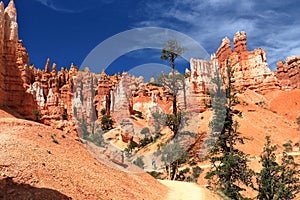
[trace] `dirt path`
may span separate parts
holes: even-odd
[[[178,181],[160,180],[160,182],[167,186],[170,189],[167,200],[215,200],[221,199],[217,196],[213,194],[207,190],[208,189],[202,188],[198,185],[194,183],[182,182]]]

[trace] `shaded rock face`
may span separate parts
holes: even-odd
[[[223,39],[222,43],[218,50],[217,49],[216,58],[220,65],[220,72],[223,77],[227,76],[226,67],[227,63],[230,63],[232,68],[236,89],[240,90],[244,90],[248,88],[257,92],[264,94],[268,92],[273,91],[279,89],[279,84],[274,72],[269,69],[266,59],[266,51],[259,48],[252,51],[247,51],[247,38],[245,32],[237,32],[234,38],[234,51],[231,50],[230,46],[230,42],[228,38]]]
[[[278,61],[277,64],[277,69],[276,76],[280,83],[281,89],[284,90],[290,90],[298,88],[299,90],[300,86],[300,56],[292,56],[286,58],[286,62],[282,61]]]
[[[1,59],[0,66],[0,106],[8,107],[12,109],[20,114],[26,118],[32,118],[32,110],[36,108],[33,96],[27,93],[25,88],[23,86],[23,79],[25,82],[29,82],[26,72],[28,69],[28,57],[26,49],[22,46],[22,42],[18,40],[18,25],[16,21],[17,15],[15,6],[13,1],[12,0],[4,10],[3,2],[0,2],[0,55]]]

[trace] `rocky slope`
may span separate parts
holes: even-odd
[[[0,199],[96,199],[164,199],[167,191],[167,188],[145,173],[132,174],[123,172],[110,168],[97,160],[90,154],[76,136],[59,131],[38,123],[17,119],[1,110],[0,112]]]

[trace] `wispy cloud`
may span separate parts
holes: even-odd
[[[179,0],[167,1],[143,0],[140,6],[142,10],[137,17],[139,20],[134,24],[137,26],[158,26],[170,28],[184,33],[190,36],[199,42],[210,53],[214,53],[220,44],[223,37],[233,38],[234,34],[238,31],[246,30],[248,37],[248,49],[252,50],[255,48],[261,47],[266,49],[269,64],[272,69],[276,69],[276,63],[278,59],[284,59],[288,56],[293,55],[300,55],[299,48],[300,50],[300,23],[298,19],[298,14],[300,10],[297,0],[292,0],[287,2],[266,0],[266,1],[255,0],[251,1],[242,0],[238,1],[230,0],[209,0],[205,1],[195,0]]]
[[[83,1],[65,0],[34,0],[49,8],[55,11],[65,13],[79,13],[87,10],[92,9],[96,6],[102,4],[109,4],[114,2],[116,0],[87,0]]]
[[[55,5],[53,1],[51,0],[35,0],[47,7],[51,9],[59,12],[72,13],[79,12],[77,11],[68,9],[59,7]]]

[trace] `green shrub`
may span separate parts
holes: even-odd
[[[195,181],[196,183],[198,178],[199,177],[203,170],[201,167],[197,166],[193,168],[192,169],[193,173],[192,174],[193,177]]]
[[[152,136],[149,138],[145,137],[144,139],[140,140],[139,147],[143,147],[153,142],[154,140]]]
[[[114,122],[111,117],[110,115],[104,115],[101,120],[101,126],[102,130],[106,131],[107,130],[111,130],[113,128],[113,124]]]
[[[297,124],[299,124],[300,126],[300,115],[297,119]]]
[[[102,109],[101,109],[100,113],[103,115],[107,114],[106,113],[106,109],[104,108]]]
[[[39,109],[35,109],[31,111],[33,112],[32,113],[35,117],[35,121],[39,121],[41,116],[40,111]]]
[[[58,140],[54,139],[52,141],[57,144],[59,144]]]
[[[190,168],[186,168],[180,171],[183,173],[184,174],[190,172]]]
[[[154,171],[150,171],[152,172],[146,172],[156,179],[159,179],[161,177],[162,173]]]
[[[132,152],[132,151],[136,146],[136,144],[132,141],[130,141],[126,149],[125,150],[125,151]]]
[[[283,144],[283,148],[284,147],[286,152],[291,152],[292,150],[292,142],[290,139],[287,143]]]
[[[263,108],[265,105],[266,104],[265,101],[262,101],[254,103],[258,106]]]
[[[144,166],[145,164],[143,160],[143,156],[140,156],[142,157],[138,157],[134,162],[133,160],[133,164],[134,164],[139,167],[143,169],[144,169]]]
[[[53,134],[51,135],[52,141],[53,142],[57,144],[59,144],[58,140],[54,137],[56,137],[56,134]]]
[[[146,127],[142,129],[140,133],[144,135],[150,133],[150,129],[147,127]]]

